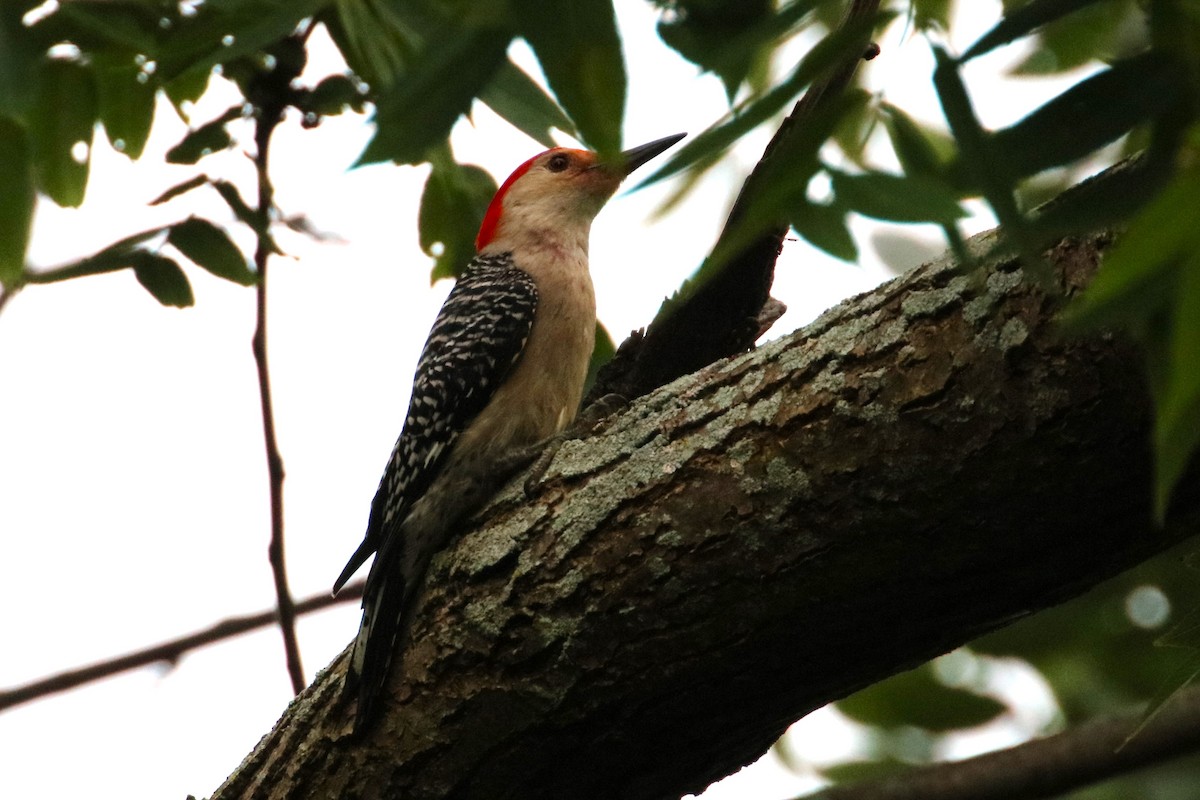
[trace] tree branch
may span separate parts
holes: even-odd
[[[1066,342],[1052,322],[1062,296],[1043,292],[1012,259],[992,257],[985,271],[964,276],[947,257],[832,309],[805,330],[672,384],[636,402],[593,439],[565,444],[532,499],[511,485],[432,567],[409,647],[392,680],[381,721],[363,742],[350,739],[351,713],[339,697],[344,655],[302,694],[214,798],[386,797],[657,800],[699,790],[762,754],[795,719],[838,698],[1086,589],[1179,540],[1181,533],[1154,531],[1150,519],[1149,403],[1137,350],[1113,336]],[[1047,254],[1067,294],[1088,281],[1110,236],[1066,240]],[[1184,482],[1170,515],[1178,531],[1200,519],[1200,484]],[[972,251],[986,254],[995,235],[972,239]]]
[[[294,692],[299,694],[306,685],[295,628],[295,609],[288,585],[284,544],[283,493],[284,468],[275,433],[267,355],[266,309],[267,303],[267,266],[275,246],[269,234],[273,205],[273,190],[268,171],[269,152],[271,137],[292,97],[291,82],[304,67],[304,34],[287,38],[274,47],[275,67],[254,77],[246,94],[257,110],[255,129],[256,152],[254,158],[257,177],[257,238],[255,258],[258,279],[256,285],[256,325],[252,341],[259,391],[270,492],[271,536],[268,551],[278,605],[278,620],[283,638],[287,668]]]
[[[158,663],[173,664],[189,652],[261,628],[279,623],[278,609],[250,615],[228,618],[199,631],[162,643],[76,669],[66,671],[0,692],[0,711],[125,672]],[[361,598],[364,583],[360,581],[346,586],[336,597],[323,593],[295,602],[294,609],[297,617]]]
[[[860,783],[830,788],[805,797],[801,800],[1042,800],[1141,768],[1158,764],[1200,750],[1200,689],[1192,689],[1179,693],[1141,731],[1143,713],[1090,721],[1062,733],[1003,750],[960,761],[912,768],[881,781]]]
[[[713,270],[713,254],[727,250],[760,187],[781,167],[772,156],[794,138],[806,134],[809,127],[837,101],[849,85],[862,59],[875,57],[879,49],[864,36],[851,57],[823,80],[813,84],[785,117],[738,194],[710,256],[684,288],[664,303],[644,333],[635,330],[621,345],[613,359],[601,369],[585,405],[612,393],[631,400],[718,360],[747,351],[762,334],[764,320],[774,321],[763,314],[773,280],[774,267],[788,229],[786,221],[767,221],[761,233]],[[879,0],[852,0],[841,23],[843,27],[876,15]]]
[[[19,287],[13,287],[9,288],[0,288],[0,313],[2,313],[4,309],[11,300],[19,291]]]

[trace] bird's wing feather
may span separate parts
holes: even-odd
[[[537,287],[529,275],[513,265],[510,253],[498,256],[476,257],[449,294],[433,326],[419,360],[404,427],[394,447],[372,504],[366,535],[333,586],[335,594],[381,545],[384,536],[402,522],[412,503],[427,490],[458,435],[484,407],[519,358],[531,329],[537,302]],[[486,307],[478,302],[481,295],[489,298]]]
[[[440,471],[460,432],[484,409],[509,370],[517,363],[531,331],[538,294],[531,276],[512,266],[511,257],[475,260],[448,297],[432,329],[419,362],[405,426],[395,446],[372,505],[366,537],[338,579],[335,590],[375,551],[379,552],[370,570],[362,602],[363,614],[343,686],[348,694],[357,690],[356,732],[369,726],[395,654],[397,639],[405,634],[412,611],[412,597],[430,553],[408,560],[406,549],[414,544],[405,541],[404,523],[416,501],[424,495]]]

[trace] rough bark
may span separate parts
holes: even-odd
[[[338,697],[343,657],[317,678],[216,795],[220,798],[623,798],[673,798],[697,790],[759,756],[791,722],[819,706],[1084,590],[1179,539],[1149,526],[1148,400],[1136,351],[1113,336],[1068,341],[1051,322],[1058,302],[1024,279],[1016,262],[1003,260],[970,277],[941,260],[840,305],[789,337],[668,384],[607,421],[593,437],[563,447],[531,500],[510,485],[452,548],[437,559],[384,717],[364,742],[350,740],[348,707]],[[1060,243],[1049,254],[1068,292],[1085,283],[1109,237],[1100,235]],[[1194,521],[1200,498],[1193,480],[1182,488],[1171,519]]]

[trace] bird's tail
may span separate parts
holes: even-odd
[[[367,537],[355,551],[333,585],[332,595],[336,596],[346,583],[374,552],[377,544],[371,537]]]
[[[396,654],[396,644],[407,632],[409,618],[408,601],[411,588],[399,569],[388,568],[392,555],[385,546],[377,556],[369,573],[362,601],[363,617],[352,650],[343,691],[357,694],[354,734],[362,734],[373,721]]]

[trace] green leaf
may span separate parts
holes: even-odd
[[[48,270],[26,274],[25,278],[29,283],[40,284],[54,283],[77,278],[119,271],[134,265],[139,253],[143,252],[137,246],[165,233],[171,226],[160,226],[131,235],[120,240],[91,255],[67,264]]]
[[[912,768],[911,764],[894,759],[886,758],[877,760],[846,761],[823,768],[820,771],[823,776],[839,785],[867,781],[876,781]]]
[[[716,124],[684,143],[665,164],[640,183],[637,188],[644,187],[678,173],[725,150],[746,133],[772,117],[789,103],[807,86],[835,65],[845,60],[853,49],[858,48],[875,25],[892,18],[896,14],[889,12],[882,12],[874,17],[859,18],[845,27],[835,30],[821,40],[807,53],[787,79],[763,96],[749,100],[736,109],[730,118]]]
[[[1099,62],[1111,62],[1146,49],[1148,43],[1144,22],[1145,11],[1138,7],[1138,0],[1114,0],[1093,5],[1069,16],[1053,21],[1039,30],[1026,56],[1009,71],[1013,76],[1045,76],[1058,74]]]
[[[611,0],[513,0],[513,15],[520,34],[527,40],[537,56],[549,84],[562,106],[575,122],[583,140],[602,154],[611,155],[619,152],[626,95],[626,77],[624,61]]]
[[[401,7],[376,0],[334,0],[335,14],[323,14],[323,22],[348,65],[354,73],[365,80],[375,92],[385,92],[403,71],[405,64],[415,60],[416,48],[414,33],[401,15]]]
[[[95,53],[92,58],[99,99],[99,116],[109,140],[115,149],[134,160],[140,157],[152,126],[156,90],[154,84],[131,59],[109,57],[102,53]]]
[[[171,80],[164,85],[164,92],[175,108],[180,117],[186,121],[190,120],[184,109],[184,103],[193,103],[201,97],[207,89],[211,75],[211,71],[195,71],[186,73]]]
[[[1074,327],[1108,326],[1123,323],[1143,333],[1148,350],[1156,399],[1155,452],[1156,461],[1155,510],[1158,520],[1163,520],[1173,488],[1183,474],[1200,442],[1200,375],[1194,366],[1200,362],[1200,239],[1200,232],[1195,223],[1195,210],[1200,207],[1200,168],[1193,166],[1181,173],[1139,214],[1106,257],[1099,272],[1084,294],[1065,310],[1064,321]]]
[[[211,180],[211,185],[226,203],[239,221],[251,228],[261,235],[267,233],[262,228],[263,223],[258,213],[248,205],[234,185],[225,180]]]
[[[229,63],[261,51],[291,34],[301,22],[329,4],[332,0],[241,0],[237,2],[208,2],[197,5],[195,15],[183,17],[170,30],[162,46],[157,71],[164,81],[172,81],[182,76],[207,76],[215,65]]]
[[[1175,548],[1095,587],[1093,591],[991,633],[971,644],[972,651],[1026,659],[1050,682],[1068,725],[1142,703],[1156,695],[1164,698],[1191,677],[1199,663],[1185,673],[1179,672],[1191,653],[1154,646],[1179,644],[1191,650],[1185,636],[1177,639],[1174,634],[1189,627],[1177,618],[1200,605],[1200,582],[1195,571],[1186,568],[1187,554]],[[1165,635],[1161,626],[1146,628],[1134,623],[1130,612],[1132,595],[1149,589],[1162,592],[1169,610]],[[1121,798],[1147,796],[1129,793]],[[1190,625],[1199,618],[1192,612]]]
[[[1153,288],[1166,280],[1179,257],[1200,247],[1200,230],[1196,225],[1196,209],[1200,207],[1200,168],[1193,168],[1177,175],[1158,197],[1141,211],[1105,257],[1096,276],[1084,292],[1064,310],[1063,321],[1075,328],[1092,328],[1127,321],[1145,305],[1132,302],[1135,297],[1149,293],[1157,298],[1164,293]]]
[[[480,99],[511,124],[547,148],[555,147],[555,142],[550,133],[551,129],[556,128],[572,135],[577,134],[574,125],[555,101],[544,92],[541,87],[509,59],[501,67],[479,95]]]
[[[869,217],[900,222],[930,222],[942,224],[967,216],[957,201],[957,193],[945,183],[931,177],[895,175],[879,172],[868,172],[857,176],[830,169],[833,190],[839,201],[854,211]]]
[[[906,175],[937,175],[943,172],[944,156],[954,151],[953,139],[943,132],[937,132],[916,122],[901,109],[891,104],[884,104],[885,124],[895,153]]]
[[[474,239],[491,199],[497,190],[497,184],[487,172],[478,166],[457,164],[447,153],[444,158],[436,158],[422,194],[418,218],[420,246],[427,255],[436,258],[430,281],[459,276],[475,253]]]
[[[304,106],[305,110],[324,116],[338,115],[347,107],[361,109],[364,99],[358,88],[358,84],[348,75],[335,74],[328,76],[319,82],[310,93]]]
[[[189,282],[183,271],[175,261],[167,257],[145,251],[137,251],[131,255],[136,279],[157,300],[163,305],[181,308],[194,305],[194,296]]]
[[[840,118],[831,136],[847,159],[854,165],[864,169],[869,168],[866,147],[880,118],[879,108],[872,93],[860,87],[850,86],[843,93],[847,106],[845,113]]]
[[[196,217],[191,217],[172,226],[168,235],[168,242],[196,264],[216,276],[247,286],[255,283],[258,277],[248,266],[243,254],[222,230],[210,222]]]
[[[938,681],[928,664],[916,669],[894,676],[883,682],[867,688],[837,703],[837,708],[851,718],[864,724],[887,728],[914,726],[937,732],[946,732],[985,724],[1005,711],[1005,705],[993,699],[962,689],[948,687]]]
[[[156,8],[151,3],[117,0],[72,0],[68,3],[61,3],[56,11],[36,26],[54,41],[70,41],[90,54],[102,51],[144,54],[151,59],[157,54],[161,19],[173,23],[179,16],[166,9]]]
[[[1179,102],[1182,89],[1171,62],[1152,52],[1119,63],[1078,83],[1010,127],[993,133],[991,139],[993,158],[1005,164],[1009,176],[1022,177],[1074,161],[1115,140],[1137,125],[1160,115]]]
[[[1015,40],[1050,22],[1087,6],[1094,4],[1102,0],[1029,0],[1031,1],[1006,13],[1004,18],[966,51],[959,61],[965,62]]]
[[[97,94],[93,74],[80,64],[60,59],[51,59],[45,63],[41,72],[38,95],[30,125],[30,137],[33,148],[34,172],[38,187],[60,206],[77,207],[83,200],[87,183],[94,126],[98,115]],[[73,150],[80,141],[88,147],[83,159],[76,160]]]
[[[1138,736],[1171,699],[1200,676],[1200,625],[1197,624],[1200,619],[1200,608],[1193,607],[1173,627],[1153,642],[1159,648],[1179,648],[1187,652],[1187,657],[1177,665],[1167,680],[1160,680],[1157,690],[1148,700],[1144,714],[1138,726],[1123,743],[1126,744]]]
[[[1016,241],[1026,259],[1026,267],[1036,271],[1039,261],[1028,236],[1026,222],[1019,210],[1014,197],[1014,181],[1002,160],[995,158],[990,148],[986,133],[979,122],[956,63],[942,47],[933,46],[935,60],[934,85],[945,116],[960,150],[960,161],[969,177],[981,186],[984,195],[1003,227],[1005,235]]]
[[[1033,216],[1033,227],[1039,241],[1054,241],[1074,233],[1097,230],[1103,227],[1126,221],[1155,197],[1169,177],[1166,173],[1171,167],[1162,160],[1142,156],[1075,186],[1068,192],[1059,195],[1037,210]]]
[[[602,323],[597,322],[594,347],[589,362],[584,390],[585,397],[589,394],[601,368],[611,360],[616,352],[616,346],[612,338]]]
[[[0,194],[0,284],[10,288],[20,280],[25,268],[24,260],[32,222],[35,198],[31,165],[25,131],[10,119],[0,117],[0,186],[4,187]]]
[[[23,121],[33,105],[36,96],[38,68],[44,49],[30,33],[22,20],[27,8],[35,3],[0,3],[0,115]]]
[[[771,228],[786,225],[798,207],[807,203],[806,189],[820,165],[817,154],[822,145],[831,135],[837,123],[853,104],[851,99],[840,96],[805,119],[803,128],[793,127],[788,136],[778,141],[769,156],[769,168],[758,172],[750,178],[749,200],[739,218],[726,226],[708,258],[702,264],[695,277],[701,279],[723,268],[727,261]]]
[[[205,185],[210,181],[205,174],[198,174],[178,184],[167,189],[149,203],[149,205],[154,206],[163,204],[195,189]]]
[[[182,164],[195,164],[204,156],[227,148],[232,145],[232,138],[225,126],[231,121],[240,118],[242,114],[242,106],[232,106],[219,117],[191,131],[178,143],[168,150],[166,157],[167,163]]]
[[[358,160],[356,165],[391,160],[398,163],[416,164],[425,160],[430,149],[446,139],[455,121],[470,108],[470,104],[503,63],[510,38],[509,32],[491,28],[469,28],[447,25],[428,42],[408,72],[385,92],[376,97],[376,133]]]
[[[913,25],[916,30],[921,31],[935,30],[943,32],[948,31],[950,26],[950,17],[953,10],[954,0],[912,0],[911,5],[913,16]]]
[[[1163,389],[1157,403],[1155,433],[1156,474],[1155,479],[1155,512],[1160,523],[1164,520],[1172,493],[1200,443],[1200,251],[1194,249],[1181,265],[1172,316],[1168,355],[1168,368],[1165,372]]]
[[[806,202],[795,210],[790,218],[791,225],[796,232],[811,244],[836,258],[855,264],[858,259],[858,249],[846,221],[846,208],[839,205],[825,205]]]
[[[203,186],[211,186],[227,204],[238,220],[258,232],[261,225],[260,216],[245,201],[236,187],[224,180],[214,180],[203,174],[198,174],[166,190],[151,202],[150,205],[160,205]]]
[[[770,44],[793,33],[800,23],[814,8],[828,0],[795,0],[773,13],[770,3],[758,0],[738,3],[695,4],[675,4],[672,18],[658,22],[658,33],[663,42],[700,67],[719,76],[725,85],[726,93],[731,103],[739,87],[758,62],[769,60]]]

